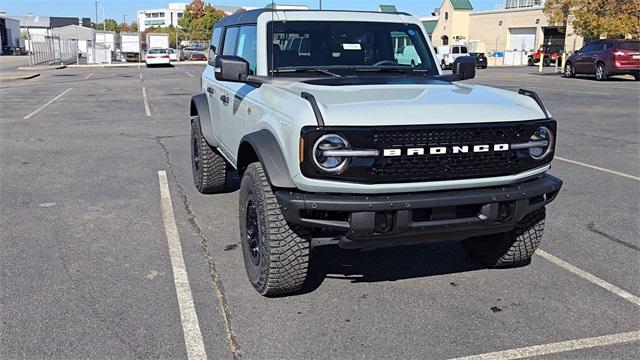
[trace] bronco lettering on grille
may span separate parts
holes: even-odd
[[[402,155],[413,156],[429,154],[430,155],[438,155],[447,154],[450,152],[454,154],[469,153],[469,152],[476,153],[497,152],[508,151],[511,145],[507,144],[495,144],[493,145],[475,145],[453,146],[449,147],[409,148],[403,149],[399,148],[389,149],[384,149],[383,154],[385,157],[402,156]]]

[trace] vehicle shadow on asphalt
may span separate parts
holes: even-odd
[[[354,283],[391,281],[473,271],[486,269],[480,264],[469,257],[459,242],[441,242],[421,245],[374,250],[370,251],[342,250],[336,246],[319,247],[313,250],[307,282],[303,293],[311,292],[318,288],[326,278],[348,280]]]

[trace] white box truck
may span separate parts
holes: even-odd
[[[164,33],[148,33],[146,40],[146,47],[147,51],[152,48],[165,48],[163,49],[169,48],[169,35]]]
[[[140,33],[127,33],[123,32],[121,35],[121,50],[122,58],[128,61],[140,61]]]

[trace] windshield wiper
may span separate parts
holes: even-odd
[[[281,68],[277,68],[273,71],[277,73],[282,72],[306,72],[311,71],[316,72],[335,77],[342,77],[342,75],[337,74],[321,68],[307,67],[285,67]]]
[[[424,74],[419,74],[420,72],[424,72],[427,70],[421,70],[412,68],[394,67],[378,66],[380,67],[359,67],[354,69],[355,71],[360,72],[393,72],[405,74],[412,74],[418,76],[424,76]]]

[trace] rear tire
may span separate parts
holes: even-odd
[[[261,295],[266,296],[295,293],[303,288],[307,275],[310,252],[310,234],[307,229],[287,222],[283,215],[278,202],[267,179],[261,163],[251,163],[247,168],[242,179],[239,200],[240,204],[239,219],[241,241],[246,272],[251,284]]]
[[[213,148],[209,145],[203,136],[201,130],[199,117],[195,117],[191,123],[191,148],[192,170],[195,186],[200,193],[207,194],[218,193],[224,191],[229,168],[225,159]]]
[[[497,268],[522,266],[527,265],[531,262],[531,258],[537,249],[542,238],[546,218],[545,207],[528,215],[516,225],[514,229],[506,233],[490,235],[468,239],[463,242],[465,249],[471,257],[490,267]]]
[[[596,80],[600,81],[604,81],[608,79],[608,76],[606,68],[604,64],[602,63],[598,63],[596,69],[596,74],[595,72],[596,78]]]
[[[527,61],[527,65],[530,66],[534,66],[535,64],[535,62],[533,58],[531,57],[529,57]]]

